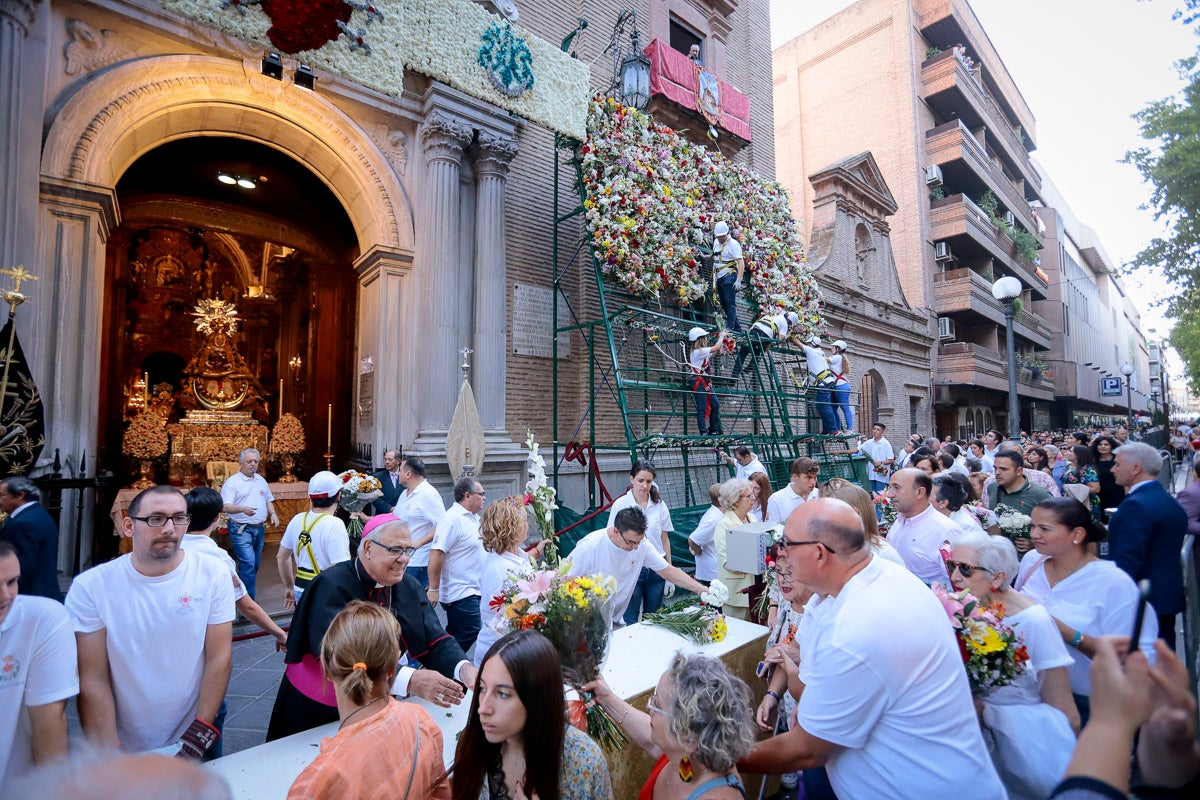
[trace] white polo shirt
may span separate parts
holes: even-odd
[[[0,788],[33,769],[32,752],[32,730],[28,707],[45,705],[70,698],[79,692],[76,643],[69,615],[62,604],[47,598],[18,594],[0,628],[0,732]]]
[[[581,576],[596,574],[609,575],[616,579],[617,588],[613,596],[613,623],[619,627],[642,568],[646,567],[657,573],[669,566],[664,558],[644,538],[633,551],[624,550],[611,541],[606,528],[591,532],[578,542],[569,557],[571,562],[570,575]]]
[[[607,525],[613,527],[616,514],[626,508],[638,508],[644,512],[646,519],[646,541],[661,555],[665,555],[662,540],[662,534],[665,530],[668,534],[674,531],[669,509],[664,501],[654,502],[650,500],[645,508],[639,506],[631,491],[627,491],[624,495],[620,496],[612,505]]]
[[[481,577],[483,572],[485,553],[482,543],[480,523],[477,517],[456,501],[436,524],[431,549],[443,552],[444,557],[439,587],[439,600],[444,603],[451,603],[472,595],[481,595]]]
[[[701,548],[701,553],[695,556],[695,578],[699,581],[710,582],[717,578],[717,558],[715,542],[715,533],[717,524],[723,517],[725,512],[719,507],[710,505],[697,524],[696,528],[689,537],[690,541]]]
[[[769,520],[783,524],[794,510],[805,502],[819,498],[819,491],[816,487],[806,496],[801,496],[796,493],[789,482],[782,488],[773,493],[769,498],[767,508]]]
[[[427,536],[446,512],[446,508],[437,489],[427,480],[423,479],[414,490],[404,489],[397,501],[393,513],[408,524],[412,539],[416,540]],[[409,561],[409,566],[420,567],[427,567],[432,541],[419,548]]]
[[[802,656],[799,676],[805,687],[797,708],[798,723],[810,734],[838,745],[825,765],[834,791],[841,798],[951,798],[958,800],[999,800],[1007,796],[983,741],[966,674],[950,622],[937,597],[903,568],[874,556],[869,563],[846,583],[837,595],[814,595],[806,606],[799,637]],[[894,616],[879,611],[904,608],[904,624],[898,626]]]
[[[747,464],[743,465],[735,461],[736,465],[735,477],[742,479],[749,479],[752,474],[759,473],[767,474],[767,470],[755,454]]]
[[[924,511],[910,518],[900,515],[888,533],[888,540],[899,553],[909,570],[927,584],[938,582],[949,586],[949,579],[940,550],[944,542],[953,541],[962,530],[954,520],[942,514],[930,504]]]
[[[258,472],[248,477],[239,471],[228,477],[221,486],[222,502],[228,505],[249,506],[255,508],[252,514],[237,513],[229,514],[230,521],[239,524],[261,524],[266,521],[268,512],[268,502],[273,502],[274,498],[265,479]]]

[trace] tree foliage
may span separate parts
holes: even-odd
[[[1170,335],[1170,345],[1177,351],[1184,362],[1188,384],[1194,393],[1200,393],[1200,307],[1177,319]]]

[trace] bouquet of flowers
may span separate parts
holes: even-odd
[[[134,417],[125,433],[122,443],[122,452],[126,455],[142,460],[156,459],[166,453],[169,445],[165,421],[161,416],[147,409]]]
[[[506,624],[512,628],[537,630],[552,642],[560,657],[565,681],[583,698],[571,711],[573,722],[582,728],[585,718],[587,733],[609,749],[621,749],[628,740],[620,728],[595,700],[594,695],[579,688],[597,677],[608,652],[612,620],[611,599],[616,589],[615,579],[606,575],[570,576],[565,573],[570,562],[565,562],[560,568],[539,570],[528,576],[510,574],[502,586],[500,593],[490,600],[489,607],[499,613],[495,625]]]
[[[343,484],[339,494],[339,506],[352,514],[347,530],[351,541],[356,544],[360,541],[364,525],[361,519],[354,515],[360,513],[370,503],[382,496],[382,487],[378,479],[373,476],[353,470],[347,470],[337,475]]]
[[[556,566],[558,562],[557,547],[555,541],[554,512],[558,507],[555,502],[556,490],[549,485],[545,470],[546,461],[538,452],[539,446],[530,429],[526,429],[526,437],[525,444],[528,451],[529,470],[530,480],[526,483],[524,501],[526,506],[530,506],[543,537],[548,541],[544,553],[544,561],[550,566]]]
[[[705,644],[723,641],[728,632],[728,626],[722,613],[716,608],[704,605],[696,605],[694,601],[685,599],[663,607],[655,612],[643,614],[642,621],[665,628],[698,644]]]
[[[1003,504],[998,504],[994,510],[997,516],[1002,533],[1008,538],[1014,542],[1022,538],[1030,539],[1030,534],[1032,522],[1031,517]]]
[[[993,524],[997,524],[998,519],[993,511],[989,509],[980,501],[975,503],[969,503],[963,507],[973,515],[980,525],[986,532]]]
[[[777,577],[777,565],[775,559],[769,551],[765,561],[766,568],[762,575],[764,584],[763,589],[756,598],[750,613],[751,619],[764,621],[768,619],[771,600],[779,596]],[[777,544],[782,538],[782,527],[773,532],[773,537]]]
[[[959,646],[973,695],[977,697],[983,696],[995,688],[1009,684],[1026,669],[1029,659],[1022,635],[1016,634],[1010,626],[1001,621],[1002,609],[987,609],[966,590],[951,592],[935,582],[932,588],[942,603],[956,631]]]
[[[281,416],[274,427],[271,438],[269,452],[274,455],[293,454],[303,452],[306,446],[305,433],[302,425],[298,418],[290,413]]]
[[[873,503],[882,510],[882,518],[879,523],[880,533],[886,533],[896,521],[898,513],[888,498],[885,491],[880,491],[873,496]]]

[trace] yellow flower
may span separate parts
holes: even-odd
[[[997,631],[993,628],[989,627],[984,635],[983,640],[977,651],[985,654],[1004,650],[1007,646]]]
[[[665,196],[670,197],[671,195],[671,190],[669,186],[665,185],[663,185],[663,192]]]

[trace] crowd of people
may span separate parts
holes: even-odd
[[[638,461],[602,528],[582,537],[571,554],[572,575],[610,574],[615,627],[634,624],[680,588],[699,595],[717,578],[731,590],[724,614],[767,625],[766,647],[755,679],[745,682],[714,657],[679,654],[642,709],[598,679],[583,687],[654,763],[639,799],[744,797],[747,774],[777,774],[785,788],[802,782],[807,798],[1116,796],[1130,787],[1129,756],[1135,756],[1134,780],[1186,795],[1200,786],[1194,700],[1173,645],[1184,596],[1179,556],[1185,534],[1200,530],[1200,481],[1173,497],[1158,480],[1163,456],[1117,431],[1007,439],[994,430],[963,443],[911,437],[896,451],[879,422],[858,449],[868,461],[871,492],[841,477],[822,480],[819,462],[798,457],[776,490],[761,459],[744,446],[727,455],[733,476],[709,488],[711,504],[685,542],[697,561],[694,577],[672,562],[676,533],[652,463]],[[0,781],[24,791],[51,772],[27,774],[68,754],[66,702],[76,696],[85,738],[99,748],[203,760],[219,755],[235,610],[275,637],[286,664],[270,719],[269,741],[334,722],[339,726],[292,785],[289,797],[612,798],[614,789],[604,753],[565,713],[562,667],[553,644],[533,630],[510,630],[487,603],[508,577],[532,574],[540,551],[527,551],[528,515],[521,496],[486,501],[484,486],[471,476],[458,482],[447,510],[418,459],[388,452],[379,481],[385,486],[354,553],[335,509],[339,483],[329,472],[311,476],[308,510],[291,519],[276,561],[294,614],[286,634],[257,603],[247,572],[261,555],[251,529],[274,511],[268,494],[154,486],[135,497],[121,528],[132,552],[78,575],[65,599],[25,591],[38,567],[0,539],[0,712],[13,736],[0,740]],[[1029,664],[1013,682],[985,692],[972,691],[952,623],[934,587],[968,592],[1019,632]],[[763,521],[777,524],[766,583],[730,565],[728,543],[735,528]],[[452,765],[443,764],[443,732],[429,712],[406,696],[443,708],[468,704]],[[230,559],[210,538],[224,510],[247,538]],[[65,785],[78,777],[60,763],[48,768]],[[242,466],[257,468],[257,453],[247,451]]]

